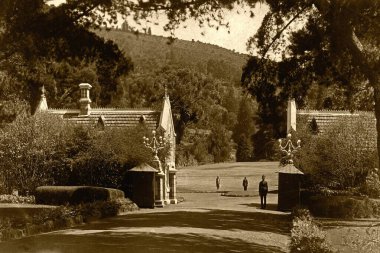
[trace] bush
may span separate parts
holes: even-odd
[[[351,118],[347,118],[338,121],[328,127],[325,132],[318,135],[313,135],[310,130],[308,124],[304,124],[298,129],[295,138],[300,138],[302,142],[302,147],[295,158],[296,166],[302,170],[310,179],[311,185],[319,185],[333,189],[345,189],[359,187],[364,183],[369,171],[376,167],[378,159],[377,157],[376,146],[370,145],[371,141],[376,139],[376,132],[369,131],[366,125],[366,120],[362,118],[355,119]]]
[[[71,227],[91,220],[115,216],[120,212],[136,210],[137,206],[132,202],[125,199],[120,199],[113,201],[98,201],[91,203],[87,203],[74,206],[61,206],[51,209],[45,209],[32,217],[14,218],[0,218],[0,241],[18,238],[43,232],[48,232],[57,229],[61,229]]]
[[[0,195],[0,203],[11,203],[28,204],[33,204],[35,203],[35,199],[34,196],[24,196],[10,195],[2,194],[4,195]]]
[[[310,198],[309,207],[313,215],[322,217],[337,218],[364,218],[375,217],[379,215],[377,208],[377,202],[367,198],[348,196],[312,196]]]
[[[380,197],[380,185],[379,170],[376,168],[373,169],[373,170],[369,172],[363,185],[361,189],[363,193],[367,194],[369,197],[378,198]]]
[[[301,253],[328,253],[333,252],[330,248],[326,241],[326,235],[315,223],[310,213],[307,209],[295,209],[293,213],[294,218],[293,221],[293,226],[291,230],[291,235],[290,252],[292,253],[296,252]]]
[[[99,187],[79,186],[43,186],[36,189],[36,203],[39,204],[62,205],[69,204],[74,205],[72,204],[88,203],[98,201],[113,201],[119,199],[124,198],[124,192],[116,189],[104,188]]]
[[[116,129],[107,129],[103,131],[94,128],[75,125],[70,124],[55,115],[41,113],[30,117],[25,116],[20,117],[0,131],[0,190],[7,193],[11,193],[13,189],[17,189],[20,193],[25,194],[28,190],[32,195],[37,187],[43,185],[87,185],[114,188],[122,188],[126,171],[141,163],[150,163],[152,159],[152,152],[143,145],[142,138],[148,131],[144,124],[134,128]],[[170,147],[165,148],[159,154],[163,161]]]

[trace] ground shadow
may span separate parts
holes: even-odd
[[[291,218],[289,215],[258,212],[251,212],[224,210],[206,210],[205,212],[189,211],[181,211],[154,213],[140,214],[139,213],[116,217],[111,219],[105,219],[93,224],[86,226],[86,229],[105,229],[115,227],[115,224],[120,227],[162,227],[166,226],[179,227],[187,227],[228,230],[237,229],[249,231],[254,231],[271,232],[285,235],[289,235],[291,223]],[[271,204],[266,207],[274,208]]]
[[[269,246],[253,243],[249,243],[243,240],[220,237],[208,236],[193,234],[169,234],[134,233],[122,234],[120,233],[114,234],[106,232],[98,235],[92,234],[88,236],[78,235],[63,235],[51,234],[35,237],[24,238],[21,244],[17,241],[13,241],[0,244],[0,251],[17,253],[20,252],[56,252],[87,253],[100,252],[105,253],[134,252],[132,253],[159,252],[195,252],[199,253],[208,252],[222,253],[227,252],[238,252],[243,253],[247,252],[264,253],[279,253],[284,251],[277,247]]]
[[[283,252],[283,249],[272,246],[265,246],[265,242],[258,244],[246,238],[227,237],[226,231],[237,233],[246,231],[265,232],[288,236],[290,232],[291,220],[289,215],[268,213],[202,209],[194,211],[177,211],[146,213],[135,213],[102,220],[74,229],[79,233],[64,233],[65,231],[25,238],[0,244],[0,252],[82,252],[117,252],[201,252],[239,252],[243,253],[248,252]],[[204,228],[206,232],[214,230],[211,234],[192,232],[195,227],[194,232]],[[121,231],[121,229],[135,228],[131,232]],[[168,229],[177,228],[181,229],[166,232],[162,230]],[[162,233],[155,233],[158,229]],[[188,231],[183,233],[177,231]]]
[[[259,203],[251,203],[247,204],[239,204],[244,206],[253,207],[259,209],[261,209],[261,204]],[[277,210],[278,205],[276,204],[267,204],[265,210],[270,210],[277,211],[278,209]]]

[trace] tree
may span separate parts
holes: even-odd
[[[252,139],[247,137],[245,134],[241,134],[239,139],[237,143],[236,157],[236,161],[239,162],[247,162],[252,160],[253,152]]]
[[[377,132],[380,133],[380,97],[379,65],[380,53],[379,42],[380,18],[379,14],[380,5],[379,1],[365,0],[338,0],[334,1],[324,0],[317,0],[305,1],[301,0],[289,1],[271,1],[266,1],[270,9],[266,15],[260,28],[255,35],[250,39],[249,44],[255,46],[261,59],[258,65],[251,72],[265,73],[262,67],[268,57],[268,52],[277,53],[288,59],[289,65],[298,66],[290,71],[297,73],[309,73],[311,78],[323,82],[338,82],[347,88],[348,96],[355,92],[355,86],[359,83],[367,82],[374,92],[375,112],[377,120]],[[140,7],[152,10],[164,9],[169,18],[168,29],[175,29],[185,18],[196,17],[200,25],[209,25],[217,28],[221,25],[229,26],[223,22],[223,9],[232,9],[234,3],[243,2],[253,8],[259,0],[235,1],[224,0],[220,1],[208,1],[200,0],[187,2],[177,1],[162,1],[157,7],[157,2],[153,1],[144,2]],[[296,90],[303,92],[307,90],[312,83],[302,83],[298,89],[290,90],[290,95],[298,100],[301,95]],[[255,94],[252,84],[248,78],[246,89]],[[290,45],[284,47],[284,42],[290,32]],[[302,28],[295,31],[293,24],[298,21]],[[378,151],[380,155],[380,134],[377,137]],[[328,72],[332,80],[323,80]],[[349,78],[348,73],[354,73],[354,78]],[[290,87],[292,83],[286,82]]]
[[[72,67],[94,68],[102,91],[99,96],[99,104],[109,104],[112,93],[116,91],[118,77],[128,72],[132,67],[130,60],[121,52],[115,44],[99,37],[93,32],[89,31],[90,23],[92,27],[100,26],[93,19],[101,16],[93,9],[104,8],[110,5],[110,1],[70,1],[57,7],[48,6],[44,0],[20,1],[7,1],[0,2],[0,71],[3,76],[12,76],[19,91],[18,99],[28,101],[33,110],[39,98],[41,86],[46,85],[47,95],[59,92],[55,97],[67,97],[77,90],[77,83],[71,83],[70,87],[61,87],[59,83],[54,82],[54,76],[52,67],[63,62],[67,63]]]
[[[249,98],[242,98],[240,102],[236,123],[234,127],[232,137],[236,144],[237,142],[237,151],[236,155],[237,161],[251,161],[253,154],[252,136],[255,132],[254,105]]]
[[[152,73],[135,73],[125,79],[122,85],[123,90],[117,99],[113,103],[119,106],[127,106],[136,107],[136,106],[160,108],[162,105],[162,99],[165,93],[165,87],[170,98],[176,131],[177,137],[177,143],[181,142],[185,130],[189,123],[198,123],[204,126],[210,126],[213,122],[214,117],[222,120],[226,110],[220,107],[222,86],[220,81],[189,69],[172,66],[166,66]]]
[[[219,125],[220,126],[215,126],[211,131],[211,133],[208,138],[209,147],[208,148],[209,153],[213,155],[214,157],[214,162],[218,163],[227,161],[230,157],[232,149],[230,143],[230,135],[227,130],[223,126]]]
[[[281,49],[281,44],[284,38],[284,31],[300,17],[304,20],[302,29],[291,32],[290,45],[285,46],[287,57],[286,61],[295,63],[299,66],[290,69],[306,76],[310,81],[302,84],[293,86],[289,95],[299,100],[304,96],[303,92],[308,90],[312,82],[325,83],[337,83],[344,87],[347,93],[348,101],[360,88],[369,89],[364,85],[367,81],[374,93],[375,113],[377,120],[377,132],[380,133],[380,101],[379,62],[380,54],[379,43],[380,37],[378,33],[380,24],[380,18],[378,14],[380,7],[380,3],[376,1],[363,0],[357,1],[336,1],[319,0],[315,1],[268,1],[271,10],[266,16],[257,34],[251,39],[251,43],[257,47],[262,59],[258,65],[251,69],[251,73],[255,71],[260,73],[264,72],[263,64],[268,56],[268,52],[274,52]],[[256,84],[247,78],[247,89],[254,94],[258,95],[255,91]],[[380,153],[380,135],[377,135],[378,152]],[[349,104],[350,109],[355,108],[355,105]],[[313,74],[311,76],[305,73]]]

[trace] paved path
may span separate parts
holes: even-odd
[[[287,246],[289,242],[290,218],[286,213],[276,212],[277,194],[268,194],[268,210],[259,209],[259,197],[226,197],[214,192],[198,193],[190,191],[179,193],[186,201],[158,209],[145,209],[113,218],[101,220],[93,223],[71,229],[54,232],[3,243],[0,243],[0,253],[10,253],[27,252],[50,253],[56,253],[133,252],[223,252],[287,252]],[[185,185],[180,180],[179,185]]]

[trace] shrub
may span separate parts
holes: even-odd
[[[70,124],[55,115],[41,113],[30,117],[25,116],[19,117],[12,123],[0,130],[0,185],[5,186],[0,189],[9,194],[15,188],[21,193],[29,192],[33,194],[37,186],[44,185],[88,185],[115,188],[121,188],[126,171],[141,163],[149,163],[152,159],[152,152],[143,146],[142,138],[147,132],[147,128],[142,124],[135,128],[113,129],[107,129],[103,131],[90,127],[79,126]],[[160,151],[160,156],[163,160],[169,149],[169,147]]]
[[[326,241],[326,234],[314,223],[313,219],[308,210],[304,209],[296,209],[293,213],[294,218],[293,221],[293,226],[291,230],[291,235],[290,252],[309,253],[328,253],[333,252],[330,248]]]
[[[369,197],[378,198],[380,197],[380,185],[379,170],[376,168],[373,169],[373,170],[369,172],[366,178],[365,182],[362,187],[361,191],[369,196]]]
[[[32,235],[38,233],[51,231],[55,229],[61,229],[71,227],[77,224],[80,224],[84,221],[88,221],[96,219],[114,216],[121,212],[134,210],[138,209],[134,203],[125,199],[110,201],[98,201],[91,203],[87,203],[74,206],[61,206],[51,209],[45,209],[30,217],[16,218],[12,217],[0,218],[0,241],[3,241],[11,239],[19,238],[26,235]]]
[[[35,203],[35,199],[34,196],[24,196],[10,195],[2,194],[4,195],[0,195],[0,203],[12,203],[29,204],[33,204]]]
[[[317,216],[335,218],[363,218],[374,217],[378,215],[376,210],[377,206],[375,202],[367,198],[348,196],[322,196],[314,196],[310,198],[309,207],[312,213]]]
[[[124,197],[124,192],[116,189],[104,188],[99,187],[79,186],[44,186],[36,188],[36,203],[39,204],[62,205],[69,204],[76,204],[93,202],[98,201],[111,201],[119,199]]]
[[[15,121],[4,128],[0,130],[0,176],[8,194],[14,189],[18,189],[22,194],[28,191],[32,193],[39,184],[50,184],[53,180],[51,172],[50,162],[54,159],[54,155],[62,142],[64,142],[65,136],[60,134],[65,131],[66,124],[55,115],[42,114],[38,114],[32,117],[22,116],[18,117]]]
[[[378,161],[376,147],[368,144],[376,138],[376,133],[368,130],[369,129],[366,125],[366,120],[362,118],[354,119],[350,118],[339,120],[328,127],[325,132],[318,135],[313,135],[307,124],[303,124],[297,131],[297,138],[300,138],[303,144],[301,149],[295,158],[296,166],[309,176],[311,185],[319,185],[334,189],[345,189],[358,187],[363,184],[369,171],[376,167]]]

